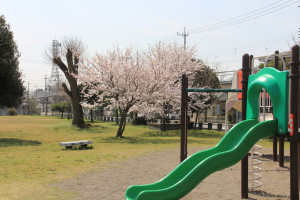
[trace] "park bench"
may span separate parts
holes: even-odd
[[[89,144],[93,144],[93,141],[85,140],[81,141],[77,141],[65,142],[60,142],[59,144],[60,146],[64,146],[67,148],[65,149],[70,149],[74,146],[78,146],[79,145],[83,148],[87,148],[88,143]]]

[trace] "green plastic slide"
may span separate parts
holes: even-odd
[[[252,147],[259,139],[272,136],[276,133],[278,124],[277,120],[264,121],[259,123],[257,119],[249,119],[239,123],[230,130],[215,147],[195,153],[183,162],[178,165],[171,173],[161,180],[155,183],[146,185],[137,185],[129,187],[126,192],[125,197],[126,200],[174,200],[182,198],[192,190],[209,175],[217,171],[232,166],[244,158]]]

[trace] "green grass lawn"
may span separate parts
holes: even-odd
[[[167,148],[179,147],[180,137],[180,130],[163,132],[151,130],[146,126],[135,126],[127,125],[124,134],[125,138],[117,138],[115,137],[118,126],[113,123],[104,123],[96,122],[94,127],[85,129],[80,129],[72,126],[70,121],[53,117],[29,116],[0,116],[0,193],[0,199],[70,199],[74,194],[66,193],[59,191],[52,186],[55,182],[76,176],[78,174],[93,169],[100,169],[105,166],[108,162],[115,161],[120,161],[129,157],[141,155],[150,152],[157,151]],[[190,130],[188,140],[189,146],[203,146],[210,147],[215,145],[223,136],[225,132]],[[59,146],[59,142],[75,141],[78,140],[93,140],[92,148],[85,150],[65,150],[64,147]],[[269,147],[273,144],[268,140],[263,140],[263,145]]]

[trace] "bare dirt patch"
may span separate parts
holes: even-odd
[[[111,163],[103,169],[82,174],[75,178],[57,184],[56,186],[65,191],[76,192],[78,195],[76,199],[85,200],[92,200],[97,199],[106,200],[120,200],[125,199],[125,192],[128,186],[151,183],[159,180],[165,176],[179,164],[179,149],[175,149],[170,149],[159,152],[149,153],[146,155],[128,159],[124,161]],[[262,183],[261,187],[249,192],[249,199],[268,199],[272,200],[285,199],[289,199],[289,183],[290,177],[289,170],[289,152],[285,151],[285,167],[279,167],[278,162],[272,162],[271,149],[260,149],[263,154],[261,167]],[[203,199],[207,200],[220,199],[231,200],[240,198],[241,187],[240,182],[240,171],[240,162],[229,168],[217,172],[208,177],[182,200],[190,200]],[[189,155],[203,149],[194,147],[189,149]]]

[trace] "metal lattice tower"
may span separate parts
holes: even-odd
[[[52,70],[48,85],[49,85],[49,92],[51,91],[57,94],[58,86],[60,83],[60,76],[58,68],[58,66],[53,63],[52,64]],[[59,48],[61,45],[62,44],[57,41],[59,40],[53,40],[52,45],[52,53],[53,58],[57,57],[59,54]]]

